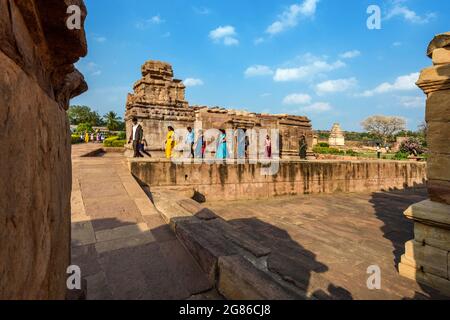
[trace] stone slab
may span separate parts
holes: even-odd
[[[240,255],[219,258],[218,266],[219,272],[218,291],[228,299],[235,300],[297,300],[306,299],[306,294],[300,290],[296,291],[287,288],[276,281],[265,272],[258,269]]]
[[[151,231],[147,231],[139,235],[133,236],[126,238],[121,238],[109,241],[99,242],[95,244],[96,249],[99,254],[126,248],[144,245],[150,243],[155,242],[156,240]]]
[[[450,205],[448,205],[428,200],[424,200],[409,207],[404,213],[406,217],[420,222],[428,225],[432,225],[439,226],[446,229],[450,229]]]
[[[93,227],[91,221],[84,221],[82,222],[76,222],[71,224],[71,237],[72,247],[82,246],[96,243],[96,239]]]
[[[441,229],[443,228],[429,226],[418,222],[414,223],[414,229],[415,241],[420,243],[424,243],[433,247],[444,250],[450,251],[450,230],[446,229]]]
[[[423,269],[425,273],[430,273],[443,278],[448,278],[448,251],[432,247],[428,245],[424,245],[416,241],[412,240],[413,241],[408,241],[405,245],[405,255],[409,260],[414,261],[416,266]]]
[[[137,224],[120,227],[117,228],[98,231],[94,234],[98,242],[115,240],[118,239],[131,237],[138,236],[143,233],[150,231],[146,223]]]

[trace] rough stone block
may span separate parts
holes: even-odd
[[[444,250],[450,251],[450,230],[431,226],[416,222],[414,226],[415,241],[419,243],[424,243],[433,247]]]
[[[220,257],[219,262],[219,272],[218,289],[220,293],[228,299],[233,300],[295,300],[306,299],[306,293],[299,291],[295,291],[282,285],[267,273],[262,271],[254,266],[247,260],[241,256],[235,255],[236,256]]]
[[[450,64],[450,48],[448,47],[444,48],[438,48],[434,50],[432,54],[432,58],[433,64],[437,65],[446,64]]]
[[[450,154],[450,145],[449,141],[450,133],[450,121],[432,121],[428,123],[428,129],[427,138],[428,146],[431,152],[435,153],[444,154]],[[450,171],[450,167],[446,167],[447,171]],[[436,178],[434,175],[430,178]],[[442,180],[446,178],[441,178]],[[450,175],[447,176],[450,177]]]
[[[428,245],[424,245],[416,241],[412,240],[405,244],[405,256],[410,260],[415,261],[416,265],[423,269],[425,273],[430,273],[440,277],[447,278],[448,274],[448,251],[432,247]]]
[[[450,121],[450,90],[444,90],[440,91],[437,91],[430,94],[427,99],[426,106],[427,104],[426,111],[426,120],[428,123],[432,121]]]
[[[430,196],[430,200],[437,202],[442,203],[449,205],[450,205],[450,181],[434,180],[430,179],[427,184],[429,196]]]

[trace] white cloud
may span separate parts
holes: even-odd
[[[157,15],[152,17],[149,19],[147,19],[139,21],[135,24],[136,28],[143,30],[148,28],[152,25],[157,25],[161,24],[165,22],[160,16],[161,15]]]
[[[309,64],[297,67],[291,68],[278,68],[275,73],[274,80],[278,82],[292,81],[299,80],[311,77],[318,74],[332,71],[346,66],[346,64],[340,60],[330,63],[321,58],[316,58],[309,55]]]
[[[324,102],[318,102],[308,106],[300,108],[300,111],[304,112],[321,113],[325,112],[330,111],[332,110],[332,106],[328,103]]]
[[[188,78],[183,81],[183,82],[186,87],[191,87],[200,86],[204,85],[204,82],[200,79],[192,78]]]
[[[403,45],[403,43],[398,41],[395,42],[391,45],[394,47],[399,47]]]
[[[358,82],[357,82],[356,78],[350,78],[346,79],[342,79],[332,80],[325,81],[316,85],[316,93],[319,95],[330,93],[343,92],[348,90],[356,86]]]
[[[240,43],[239,42],[236,38],[237,34],[234,27],[229,25],[227,26],[221,26],[211,31],[209,34],[210,39],[211,39],[216,42],[222,42],[224,45],[229,46],[237,45]]]
[[[355,58],[361,55],[361,52],[357,50],[351,50],[353,51],[348,51],[340,55],[340,58],[345,59],[350,59]]]
[[[307,104],[311,103],[312,99],[310,95],[306,94],[298,93],[294,93],[296,94],[291,94],[285,97],[283,101],[283,104],[288,105],[296,105]]]
[[[161,19],[160,15],[156,15],[158,16],[153,16],[150,20],[151,23],[156,24],[160,24],[164,22],[166,22],[162,19]]]
[[[264,65],[255,65],[246,69],[245,74],[246,77],[250,77],[263,76],[271,75],[273,74],[273,70],[269,67]]]
[[[399,97],[400,104],[404,107],[409,109],[418,108],[424,108],[426,104],[426,100],[425,96],[402,96],[404,97]]]
[[[419,73],[412,73],[410,74],[397,77],[394,83],[390,83],[386,82],[381,84],[372,90],[368,90],[361,94],[361,96],[368,97],[375,96],[373,95],[397,91],[409,91],[417,89],[416,83],[419,77]]]
[[[275,35],[293,27],[297,26],[299,20],[303,17],[313,17],[316,11],[318,0],[305,0],[299,4],[294,4],[287,8],[280,16],[279,14],[278,20],[273,23],[266,29],[266,33],[271,35]]]
[[[405,1],[397,0],[387,13],[385,19],[388,20],[397,17],[401,17],[405,20],[412,23],[419,24],[425,24],[429,22],[436,17],[436,13],[428,13],[422,16],[421,16],[414,11],[401,4]]]
[[[257,45],[258,45],[264,42],[266,40],[262,37],[258,37],[260,38],[256,38],[254,41],[254,44]]]

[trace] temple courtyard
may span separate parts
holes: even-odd
[[[413,239],[413,224],[404,218],[403,211],[410,205],[426,198],[426,189],[415,189],[381,192],[318,194],[276,198],[254,201],[213,201],[201,205],[218,216],[214,220],[232,225],[231,231],[225,228],[224,234],[232,232],[233,237],[225,236],[255,253],[259,246],[271,254],[264,256],[264,264],[277,283],[282,282],[283,289],[303,292],[305,298],[330,299],[425,299],[442,298],[436,291],[400,276],[397,269],[406,241]],[[103,153],[97,144],[73,145],[72,242],[72,263],[80,266],[83,278],[87,283],[87,299],[222,299],[202,260],[191,249],[189,237],[176,235],[167,221],[166,209],[160,210],[156,208],[175,208],[177,203],[193,206],[184,195],[170,196],[174,191],[152,193],[152,188],[142,188],[129,171],[126,158],[120,153]],[[206,247],[207,252],[215,251],[219,244],[226,252],[230,247],[218,232],[208,235],[202,231],[194,234],[210,240]],[[370,290],[367,286],[369,266],[378,266],[381,271],[381,290]],[[243,283],[243,292],[250,285],[257,288],[264,284],[258,277],[247,276]],[[277,288],[274,298],[280,297]],[[233,283],[239,289],[241,283]],[[207,248],[212,242],[214,249]]]

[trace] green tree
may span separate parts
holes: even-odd
[[[104,125],[102,118],[98,112],[91,110],[91,108],[87,106],[71,106],[68,111],[68,115],[69,119],[71,125],[78,125],[84,123],[88,123],[92,126],[100,126]]]
[[[77,127],[76,132],[78,133],[82,133],[86,132],[90,133],[93,132],[93,129],[91,124],[89,123],[80,123]]]
[[[111,111],[104,115],[104,119],[108,130],[113,131],[118,131],[122,129],[122,119],[119,117],[118,117],[117,113]]]

